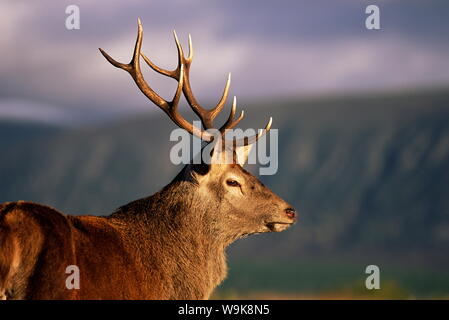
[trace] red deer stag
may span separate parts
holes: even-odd
[[[137,200],[121,207],[108,217],[65,215],[48,206],[22,201],[0,204],[0,298],[5,299],[207,299],[225,277],[227,272],[225,248],[235,240],[251,234],[284,230],[296,221],[295,210],[288,204],[242,168],[252,143],[270,129],[271,119],[265,130],[239,144],[234,143],[231,149],[214,148],[212,163],[187,164],[170,184],[152,196]],[[213,121],[222,109],[227,98],[230,81],[226,84],[223,95],[217,106],[209,110],[201,107],[193,95],[189,81],[189,70],[192,60],[192,44],[189,36],[189,55],[186,59],[175,33],[175,39],[178,52],[178,66],[174,71],[168,71],[154,65],[141,51],[143,31],[139,20],[137,38],[131,63],[127,64],[117,62],[101,49],[103,56],[113,65],[128,72],[144,95],[165,112],[175,124],[207,142],[214,139],[205,129],[213,128]],[[139,60],[140,56],[156,72],[175,79],[178,83],[173,101],[166,101],[153,91],[142,76]],[[199,128],[190,123],[178,113],[177,108],[182,93],[201,121],[204,128]],[[78,266],[80,276],[80,289],[68,289],[66,268],[71,265]],[[235,98],[229,117],[219,132],[235,127],[242,118],[243,113],[235,120]],[[220,160],[231,152],[234,160],[231,164]]]

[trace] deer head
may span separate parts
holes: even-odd
[[[221,98],[216,106],[211,109],[206,109],[200,106],[193,94],[190,86],[189,73],[193,55],[192,41],[189,34],[189,56],[185,57],[175,31],[174,36],[178,53],[178,67],[174,70],[166,70],[157,66],[141,52],[143,32],[141,23],[138,19],[138,33],[133,56],[130,63],[126,64],[118,62],[100,48],[102,55],[113,65],[128,72],[144,95],[165,112],[175,124],[209,144],[214,144],[211,153],[211,161],[198,164],[188,164],[175,179],[176,183],[189,183],[189,192],[195,193],[196,202],[202,204],[193,208],[207,208],[203,210],[191,210],[190,214],[200,215],[200,212],[207,212],[207,216],[202,216],[203,220],[208,221],[214,225],[215,230],[226,237],[226,242],[231,242],[238,238],[249,234],[284,230],[296,221],[296,212],[291,206],[266,187],[255,177],[243,169],[252,145],[264,134],[270,130],[272,121],[271,117],[265,128],[252,137],[244,137],[240,139],[226,140],[226,132],[236,126],[243,119],[244,111],[236,120],[236,98],[234,98],[231,110],[228,119],[218,130],[218,137],[207,130],[214,128],[214,120],[224,107],[228,95],[230,83],[230,74],[227,81]],[[176,91],[172,100],[168,101],[159,96],[145,81],[140,68],[140,56],[146,62],[151,69],[161,74],[175,79],[178,83]],[[181,116],[177,110],[182,92],[195,114],[200,118],[203,128],[196,127]]]

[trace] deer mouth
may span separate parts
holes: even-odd
[[[285,230],[295,223],[293,222],[269,222],[264,225],[268,228],[269,232],[280,232]]]

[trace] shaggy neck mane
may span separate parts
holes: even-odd
[[[171,183],[155,194],[149,197],[134,201],[120,208],[110,216],[111,221],[125,234],[125,238],[130,239],[129,246],[137,244],[136,255],[141,259],[141,263],[149,268],[162,270],[166,273],[163,277],[171,278],[173,295],[178,297],[195,295],[199,298],[206,298],[213,290],[226,276],[225,249],[230,242],[228,236],[219,229],[219,224],[213,217],[217,215],[209,212],[218,210],[216,201],[208,201],[200,197],[197,187],[194,182],[181,179],[182,171]],[[159,261],[151,260],[155,256],[163,257]]]

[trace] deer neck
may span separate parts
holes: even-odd
[[[225,249],[229,243],[219,230],[219,223],[213,220],[214,215],[209,213],[215,209],[212,203],[207,201],[198,193],[195,185],[188,181],[175,180],[157,193],[149,197],[135,201],[121,208],[111,216],[112,220],[117,222],[133,240],[129,243],[139,243],[138,254],[143,264],[151,261],[151,269],[157,263],[160,269],[168,273],[164,277],[173,278],[174,286],[173,290],[182,290],[172,294],[189,298],[207,298],[213,290],[226,276]],[[162,258],[154,261],[154,256]]]

